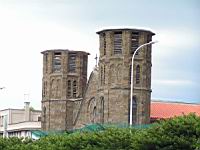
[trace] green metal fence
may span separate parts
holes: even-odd
[[[112,124],[106,123],[108,124],[101,124],[98,123],[94,124],[89,124],[84,126],[83,128],[77,129],[66,131],[47,131],[49,132],[45,131],[37,130],[32,131],[32,134],[38,137],[43,137],[48,135],[57,134],[62,134],[67,133],[69,134],[77,132],[89,132],[102,131],[108,128],[130,128],[142,129],[147,128],[153,125],[151,124],[135,125],[131,126],[131,128],[130,125],[128,124]]]

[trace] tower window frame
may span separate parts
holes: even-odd
[[[76,71],[76,60],[77,54],[75,53],[69,53],[68,56],[68,72],[70,72],[75,73]]]
[[[83,75],[87,75],[87,56],[85,54],[83,57],[83,69],[82,67],[83,71],[82,69]]]
[[[53,57],[53,72],[61,72],[61,59],[62,53],[60,52],[54,52]]]
[[[122,31],[117,31],[119,32],[114,32],[114,43],[113,47],[114,47],[113,53],[116,54],[122,54]]]
[[[140,65],[137,65],[136,68],[136,84],[140,84],[140,77],[141,69]]]
[[[44,54],[45,64],[45,73],[48,73],[48,53],[46,53]]]
[[[67,98],[76,98],[77,96],[77,81],[72,79],[69,79],[67,82]]]
[[[140,33],[138,32],[131,32],[131,50],[130,52],[132,55],[139,46],[139,41]],[[138,51],[137,53],[136,51],[136,55],[139,55]]]

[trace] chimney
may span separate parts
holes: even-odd
[[[24,110],[25,108],[25,121],[30,121],[30,105],[29,107],[30,103],[31,102],[24,102],[25,106]]]

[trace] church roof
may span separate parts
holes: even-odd
[[[44,54],[49,52],[53,52],[51,51],[56,52],[67,52],[80,53],[87,53],[89,55],[91,54],[85,51],[69,50],[70,49],[48,49],[50,50],[45,50],[40,53]]]
[[[162,119],[171,118],[177,116],[186,115],[190,113],[194,113],[199,116],[200,116],[200,104],[183,103],[177,102],[172,102],[156,101],[152,101],[151,104],[151,118],[154,119]]]
[[[100,30],[95,33],[99,34],[103,32],[110,31],[120,31],[127,30],[131,30],[139,32],[148,32],[152,34],[153,35],[154,35],[156,34],[151,31],[152,30],[147,29],[143,29],[135,27],[130,26],[126,27],[127,26],[121,27],[116,26],[118,27],[113,26],[115,27],[110,27],[103,29],[98,29]]]

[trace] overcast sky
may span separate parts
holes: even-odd
[[[149,29],[156,33],[154,39],[160,42],[153,45],[152,92],[152,99],[181,101],[186,102],[196,102],[200,103],[200,63],[199,59],[200,55],[200,0],[142,0],[138,1],[134,0],[0,0],[0,87],[7,87],[0,91],[0,109],[11,108],[22,108],[24,101],[30,101],[32,106],[37,109],[40,109],[41,102],[42,76],[42,55],[40,52],[44,50],[61,48],[66,49],[87,51],[91,54],[89,57],[89,73],[91,72],[95,64],[94,58],[99,49],[99,40],[96,31],[109,27],[116,26],[128,26],[140,28]]]

